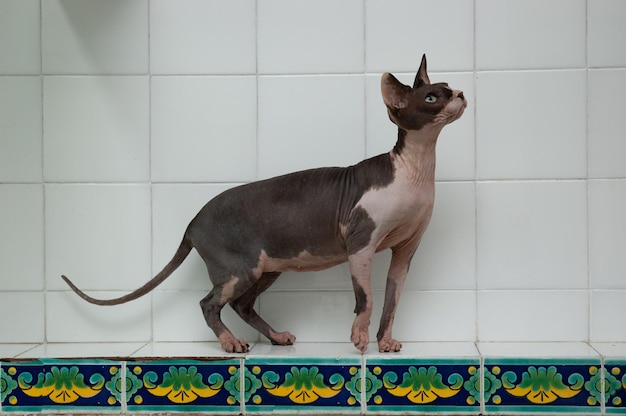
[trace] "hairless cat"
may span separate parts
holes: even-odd
[[[392,326],[398,302],[411,261],[430,220],[434,203],[435,151],[437,139],[443,127],[461,117],[467,103],[462,91],[451,89],[447,83],[430,83],[424,54],[412,87],[402,84],[390,73],[383,74],[381,81],[382,96],[391,121],[398,126],[398,140],[391,151],[365,160],[353,166],[310,169],[247,184],[227,190],[207,203],[189,224],[178,249],[164,269],[142,287],[125,296],[109,300],[95,299],[82,292],[64,275],[63,280],[83,299],[96,305],[116,305],[130,301],[148,293],[165,280],[195,248],[206,264],[213,288],[200,303],[207,324],[214,332],[226,352],[244,353],[249,350],[248,343],[234,336],[221,320],[221,310],[227,303],[245,321],[276,345],[291,345],[296,337],[289,332],[278,332],[260,317],[254,308],[256,298],[274,283],[282,272],[322,270],[348,261],[356,300],[355,317],[351,332],[351,341],[361,352],[367,349],[373,301],[370,277],[372,260],[375,253],[387,249],[392,251],[386,286],[382,316],[377,337],[380,352],[397,352],[403,345],[392,337]]]

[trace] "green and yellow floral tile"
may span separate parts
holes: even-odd
[[[605,399],[606,413],[621,413],[626,414],[626,360],[612,359],[608,359],[605,361],[604,372],[604,383]]]
[[[331,358],[282,358],[252,357],[245,360],[245,412],[260,413],[276,411],[297,412],[354,413],[358,414],[361,410],[360,375],[361,369],[361,357],[335,359]]]
[[[405,413],[465,413],[476,414],[480,413],[480,358],[454,359],[440,359],[400,358],[390,359],[374,357],[366,359],[365,393],[368,412]]]
[[[145,411],[156,412],[200,412],[241,413],[241,359],[219,359],[212,361],[189,360],[177,360],[138,362],[129,361],[126,365],[125,381],[126,389],[125,395],[128,412],[141,412]]]
[[[487,413],[518,413],[522,412],[537,413],[600,413],[602,400],[602,368],[600,359],[527,359],[485,358],[484,369],[484,395],[485,409]]]
[[[122,371],[122,366],[120,362],[104,360],[82,360],[78,361],[43,359],[34,361],[2,362],[0,369],[0,403],[3,412],[31,412],[52,411],[56,412],[97,410],[107,412],[120,412],[121,408],[120,396],[117,384]]]

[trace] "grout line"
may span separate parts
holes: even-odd
[[[592,338],[592,291],[590,262],[591,258],[590,251],[590,235],[591,231],[590,224],[590,207],[591,183],[589,179],[590,175],[590,151],[591,145],[590,141],[589,118],[589,109],[590,111],[589,100],[590,77],[589,68],[589,44],[588,40],[589,30],[589,5],[588,0],[585,3],[585,62],[586,66],[585,75],[585,119],[586,161],[586,186],[585,205],[586,215],[585,219],[586,243],[586,267],[587,289],[587,338],[590,342]]]
[[[245,357],[243,357],[239,359],[240,363],[239,384],[240,382],[239,391],[239,401],[240,413],[246,415],[245,402],[245,391],[246,387],[245,384],[246,378],[245,369],[246,371],[245,364]]]
[[[366,392],[367,384],[366,382],[367,378],[367,372],[366,359],[364,354],[361,354],[361,373],[360,400],[361,414],[365,414],[367,411],[367,396]]]
[[[148,83],[148,121],[148,167],[150,207],[150,211],[148,214],[150,217],[150,246],[149,265],[150,275],[154,277],[154,249],[155,245],[154,240],[154,192],[152,156],[152,141],[153,137],[152,133],[152,89],[153,87],[152,76],[151,38],[151,14],[150,1],[147,4],[147,63],[148,75],[147,73]],[[154,320],[155,314],[155,292],[151,290],[150,297],[150,342],[154,342],[155,324]]]
[[[121,381],[122,379],[121,386],[121,413],[123,414],[127,413],[128,409],[128,405],[127,400],[128,400],[127,393],[127,384],[126,380],[128,380],[128,368],[127,361],[125,360],[121,362],[121,369],[120,367],[121,375]]]

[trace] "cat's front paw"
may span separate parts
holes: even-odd
[[[369,341],[369,332],[367,327],[357,327],[352,330],[351,340],[355,347],[362,352],[366,352]]]
[[[401,350],[402,346],[402,344],[398,341],[394,339],[390,338],[385,338],[378,341],[379,348],[379,352],[397,352]]]

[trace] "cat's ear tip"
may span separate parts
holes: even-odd
[[[389,72],[384,72],[381,77],[381,82],[384,84],[393,83],[391,82],[395,83],[398,81],[397,80],[394,75]]]

